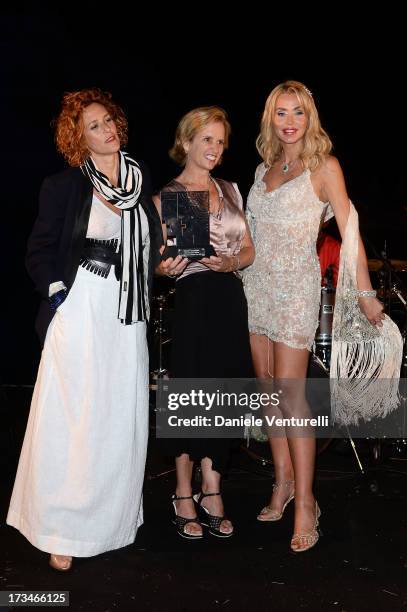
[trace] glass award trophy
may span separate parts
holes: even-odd
[[[191,260],[196,260],[216,254],[210,241],[209,191],[189,191],[169,192],[161,192],[161,201],[162,219],[166,226],[167,234],[166,246],[162,256],[162,260],[180,255]]]

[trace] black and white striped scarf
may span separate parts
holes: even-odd
[[[142,182],[142,175],[138,164],[127,153],[119,151],[119,166],[118,187],[113,186],[106,175],[98,169],[93,159],[89,157],[81,166],[82,173],[89,178],[97,192],[110,203],[121,210],[121,244],[120,248],[121,266],[120,295],[118,317],[124,325],[146,320],[146,310],[144,290],[143,252],[142,243],[142,232],[139,205],[139,199]]]

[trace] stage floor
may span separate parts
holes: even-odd
[[[70,590],[70,610],[122,611],[167,610],[175,611],[246,610],[260,612],[272,610],[334,610],[351,612],[407,609],[407,460],[389,441],[381,447],[382,455],[379,461],[374,461],[370,441],[358,440],[357,447],[367,473],[362,476],[348,442],[333,441],[318,455],[315,490],[322,512],[320,523],[323,535],[315,548],[303,554],[293,554],[289,548],[293,517],[293,506],[289,505],[281,522],[262,524],[256,521],[256,515],[268,499],[272,482],[272,468],[239,449],[233,455],[229,472],[223,486],[226,509],[235,526],[236,535],[227,541],[208,536],[200,541],[190,542],[179,537],[171,523],[172,509],[170,499],[174,486],[174,475],[171,463],[159,455],[152,428],[145,484],[145,522],[132,546],[91,558],[74,560],[72,571],[66,574],[56,572],[48,567],[48,556],[30,545],[16,530],[5,525],[5,518],[27,411],[28,392],[4,396],[3,423],[1,437],[1,463],[0,590]],[[267,457],[266,445],[252,447],[257,455]]]

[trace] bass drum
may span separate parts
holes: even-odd
[[[316,334],[313,349],[313,354],[320,360],[322,367],[329,371],[331,356],[333,319],[335,300],[335,291],[334,287],[324,286],[321,289],[321,300],[319,316],[319,325]]]

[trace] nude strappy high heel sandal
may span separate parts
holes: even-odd
[[[314,528],[310,532],[306,533],[300,533],[294,534],[291,540],[291,550],[297,553],[306,551],[313,547],[318,542],[320,533],[318,529],[319,523],[319,517],[321,516],[321,512],[319,507],[317,501],[315,501],[315,519]]]
[[[274,483],[272,487],[273,491],[279,488],[284,487],[291,487],[292,485],[293,490],[285,502],[282,508],[281,513],[269,506],[265,506],[257,517],[257,520],[264,522],[273,522],[277,521],[281,519],[284,513],[286,507],[294,498],[294,488],[295,480],[289,480],[287,481],[283,481],[279,483]]]

